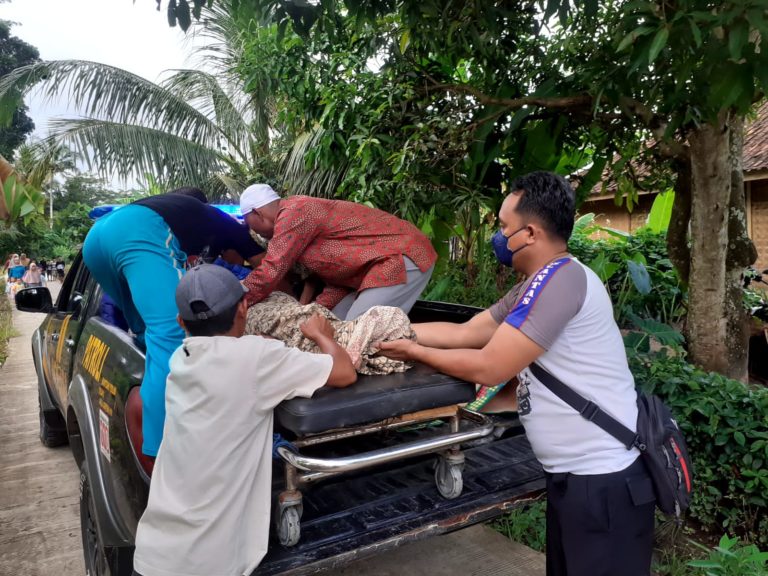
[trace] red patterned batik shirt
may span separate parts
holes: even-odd
[[[428,238],[412,224],[383,211],[347,201],[321,199],[304,196],[293,196],[281,200],[273,234],[263,261],[243,282],[249,290],[247,297],[250,304],[258,303],[272,292],[294,263],[299,262],[326,283],[326,287],[317,298],[317,302],[332,310],[349,292],[406,283],[406,272],[402,256],[408,256],[423,273],[435,264],[437,255]]]

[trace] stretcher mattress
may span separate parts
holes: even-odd
[[[324,387],[317,391],[312,398],[295,398],[282,403],[275,409],[275,419],[277,426],[300,437],[333,429],[358,426],[413,412],[472,401],[475,396],[475,385],[440,373],[424,365],[418,364],[406,372],[387,375],[361,376],[355,384],[343,389]]]

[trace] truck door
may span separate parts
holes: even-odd
[[[55,313],[52,317],[48,329],[48,337],[50,341],[46,345],[52,383],[57,397],[62,404],[62,409],[66,411],[67,392],[72,370],[72,362],[77,342],[86,314],[86,306],[89,296],[88,292],[90,275],[79,254],[73,264],[70,272],[65,279],[58,297]]]

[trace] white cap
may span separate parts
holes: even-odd
[[[272,202],[280,199],[277,193],[267,184],[253,184],[245,189],[241,195],[240,200],[240,213],[245,216],[252,211],[260,208]]]

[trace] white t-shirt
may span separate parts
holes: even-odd
[[[490,310],[497,322],[508,322],[546,350],[536,362],[585,398],[590,400],[630,429],[635,431],[637,419],[637,397],[632,374],[629,370],[622,338],[614,319],[611,301],[603,284],[594,272],[571,256],[553,261],[511,291]],[[534,452],[546,471],[554,473],[601,474],[623,470],[635,461],[640,454],[636,448],[628,449],[594,423],[587,420],[548,389],[526,368],[519,375],[518,397],[519,414]]]
[[[286,346],[281,342],[256,336],[230,337],[188,337],[171,358],[166,390],[166,415],[163,438],[154,468],[147,507],[137,527],[134,567],[143,576],[225,576],[250,575],[267,551],[271,501],[273,410],[281,401],[298,396],[309,397],[327,381],[333,362],[330,355],[308,353]]]

